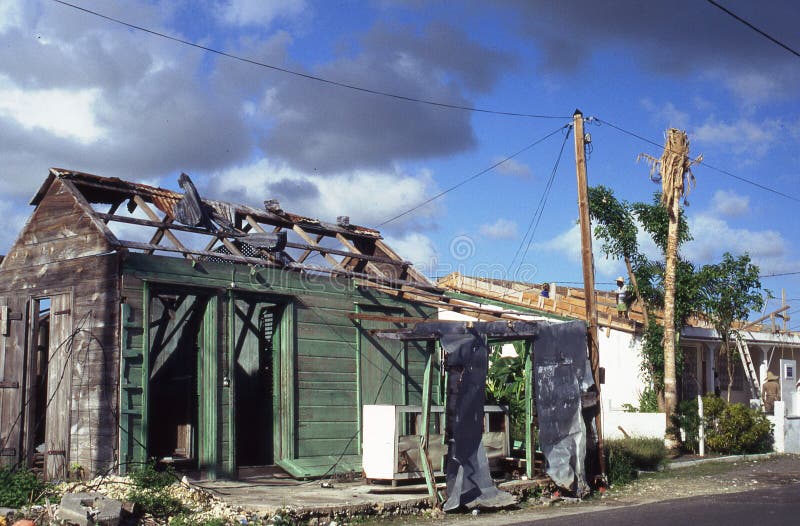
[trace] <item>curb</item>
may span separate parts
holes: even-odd
[[[664,468],[666,470],[680,469],[710,462],[729,462],[762,460],[779,455],[775,452],[769,452],[771,453],[743,455],[735,455],[720,457],[705,458],[687,461],[682,461],[667,463]]]

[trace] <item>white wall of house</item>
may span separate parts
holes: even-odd
[[[601,328],[598,333],[599,339],[599,346],[600,366],[605,369],[605,382],[601,387],[601,396],[603,400],[610,404],[612,409],[622,409],[623,404],[629,404],[638,408],[640,395],[646,386],[641,369],[641,348],[642,344],[641,339],[630,333],[617,330]]]

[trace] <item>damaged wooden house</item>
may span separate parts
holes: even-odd
[[[0,266],[0,459],[3,464],[42,468],[49,479],[63,479],[72,468],[89,474],[124,472],[153,458],[208,478],[243,476],[265,466],[278,466],[298,478],[360,469],[363,404],[420,404],[425,348],[413,342],[376,340],[370,330],[398,328],[436,316],[438,306],[481,314],[481,310],[447,297],[384,243],[378,231],[350,224],[345,216],[333,224],[285,212],[275,200],[260,208],[202,199],[187,176],[181,178],[183,193],[61,169],[52,169],[31,203],[35,210]],[[482,319],[495,320],[503,316],[485,313]]]

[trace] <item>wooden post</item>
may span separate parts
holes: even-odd
[[[573,118],[579,215],[581,234],[581,249],[585,302],[586,319],[588,320],[589,352],[590,363],[597,394],[597,411],[595,417],[595,422],[598,441],[598,463],[601,472],[601,476],[605,477],[605,462],[603,450],[602,422],[600,394],[599,361],[597,309],[595,291],[594,272],[588,192],[586,169],[584,119],[581,111],[576,109]]]
[[[526,462],[526,474],[529,480],[532,479],[535,471],[535,432],[533,418],[533,411],[535,403],[533,399],[534,393],[533,369],[532,364],[533,354],[533,346],[531,340],[525,340],[524,361],[525,403],[525,432]]]
[[[432,380],[433,362],[435,353],[433,344],[430,341],[427,346],[427,353],[426,366],[424,371],[422,401],[422,408],[421,429],[417,430],[420,433],[419,452],[421,462],[432,506],[437,507],[440,505],[439,495],[437,491],[435,477],[428,453],[428,447],[430,435],[430,419],[432,396]]]

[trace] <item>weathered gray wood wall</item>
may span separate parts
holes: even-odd
[[[30,356],[33,299],[69,294],[71,306],[59,309],[64,320],[61,347],[68,359],[60,362],[66,385],[70,385],[69,396],[54,396],[51,404],[62,406],[51,410],[61,412],[67,435],[61,442],[69,445],[61,469],[77,463],[91,473],[111,467],[116,457],[117,431],[118,267],[117,254],[111,253],[109,245],[84,211],[59,181],[54,181],[0,267],[0,295],[19,319],[11,321],[8,336],[2,336],[3,358],[1,373],[4,381],[18,382],[19,389],[0,389],[0,438],[15,450],[15,461],[26,462],[36,444],[29,442],[34,424],[25,398],[31,395],[30,378],[23,378],[23,371]]]

